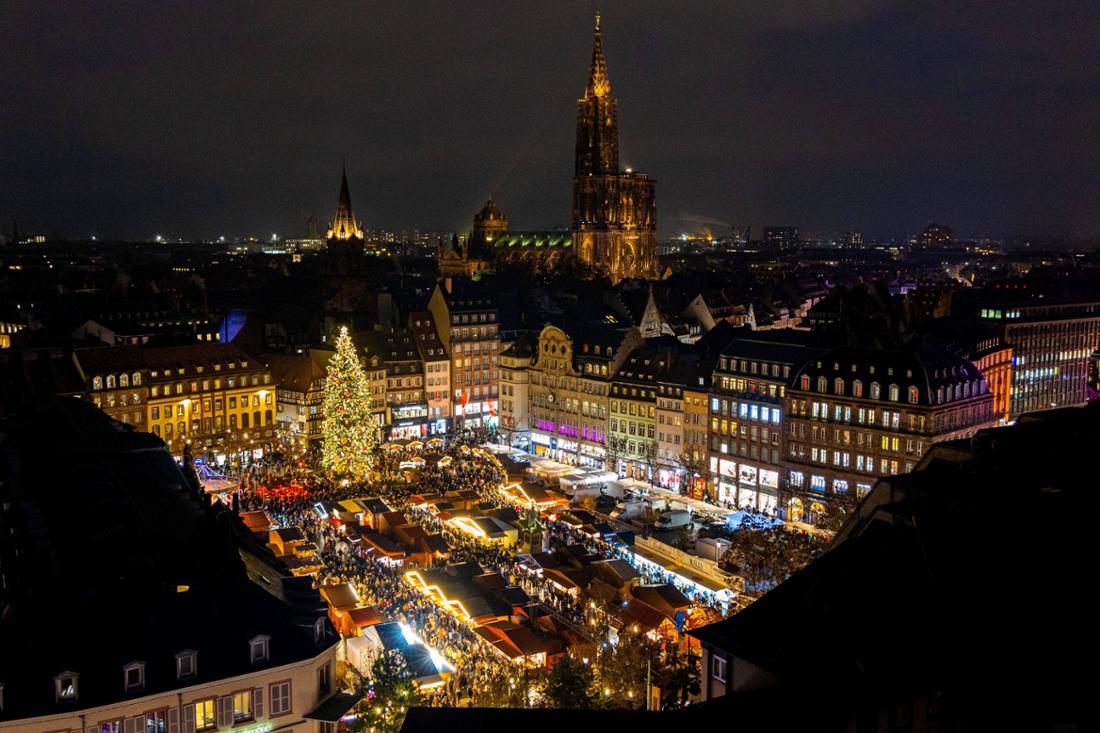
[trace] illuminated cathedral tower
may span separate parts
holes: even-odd
[[[340,276],[362,275],[365,269],[364,232],[354,217],[348,187],[345,168],[342,173],[340,192],[336,215],[325,235],[327,251],[332,274]]]
[[[597,13],[591,69],[583,97],[577,101],[577,126],[573,188],[573,249],[580,261],[607,275],[615,283],[628,278],[657,278],[655,181],[642,173],[619,170],[618,137],[618,103],[613,96],[602,49],[600,17]]]

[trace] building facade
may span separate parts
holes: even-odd
[[[276,388],[276,426],[285,438],[294,441],[315,441],[323,438],[323,420],[322,407],[327,364],[334,352],[324,349],[310,349],[308,354],[273,354],[265,357]]]
[[[267,367],[232,344],[197,343],[181,346],[149,347],[127,346],[79,350],[73,354],[79,369],[87,379],[89,400],[116,419],[152,433],[163,439],[173,453],[180,455],[188,444],[194,455],[204,454],[217,463],[260,457],[275,441],[276,388]]]
[[[1100,345],[1100,303],[1070,303],[1043,305],[1023,305],[985,308],[978,312],[980,317],[1001,321],[1004,326],[1004,340],[1013,347],[1012,381],[1009,415],[1012,420],[1027,412],[1084,404],[1087,400],[1087,384],[1090,356]]]
[[[446,434],[452,423],[450,379],[451,365],[450,358],[441,340],[430,311],[415,311],[410,313],[408,320],[408,327],[415,339],[424,368],[424,390],[428,414],[428,435]]]
[[[685,474],[685,493],[697,499],[707,498],[708,440],[709,414],[709,392],[712,376],[708,373],[699,375],[704,381],[684,388],[682,396],[683,412],[683,445],[681,460]]]
[[[529,420],[532,449],[535,454],[570,464],[596,468],[604,468],[607,458],[610,379],[616,367],[621,362],[624,342],[630,343],[630,335],[619,332],[579,331],[572,336],[556,326],[547,326],[540,332],[529,372]]]
[[[748,507],[771,513],[778,512],[783,478],[783,432],[787,391],[795,373],[811,352],[799,341],[798,334],[777,332],[767,339],[749,336],[736,339],[722,351],[714,372],[709,402],[710,449],[708,459],[710,494],[717,503],[732,507]]]
[[[499,433],[507,445],[522,449],[528,449],[531,444],[531,428],[529,406],[529,370],[532,365],[534,352],[532,346],[538,346],[535,337],[528,333],[523,333],[501,354],[500,407],[500,422]]]
[[[148,376],[140,346],[117,346],[74,350],[73,359],[85,385],[87,398],[97,407],[116,420],[146,431],[147,420],[146,409],[149,393]]]
[[[429,301],[428,309],[434,321],[440,340],[450,355],[450,385],[455,429],[483,427],[492,428],[498,424],[497,409],[499,378],[499,353],[501,348],[497,310],[487,289],[478,283],[455,281],[450,283],[450,290],[442,284],[437,285]]]
[[[308,578],[291,578],[280,570],[267,550],[253,540],[237,514],[223,503],[207,501],[197,483],[179,468],[163,442],[147,432],[120,430],[100,412],[82,401],[59,398],[26,414],[17,435],[6,435],[0,468],[0,520],[5,539],[0,545],[6,615],[0,633],[0,730],[5,733],[192,733],[207,731],[285,730],[300,733],[334,733],[335,725],[316,719],[318,709],[337,692],[336,657],[339,638],[325,616],[324,605]],[[96,633],[77,638],[57,632],[71,616],[71,597],[84,598],[81,617]],[[115,602],[122,593],[142,600],[128,609]],[[249,568],[264,576],[264,585],[249,575]]]
[[[614,283],[627,278],[657,278],[657,259],[655,181],[642,173],[620,170],[618,131],[618,103],[612,92],[602,45],[600,18],[597,14],[590,74],[583,96],[577,100],[577,124],[573,189],[573,252],[580,262],[608,276]]]
[[[675,491],[680,491],[685,481],[684,471],[681,458],[684,442],[683,409],[683,398],[684,387],[673,378],[664,378],[659,381],[656,400],[657,436],[657,461],[656,484]]]
[[[994,399],[980,370],[974,364],[946,352],[893,352],[843,347],[816,355],[797,371],[786,400],[786,489],[782,504],[787,520],[816,522],[824,512],[826,503],[843,495],[860,497],[869,492],[878,477],[909,473],[934,442],[972,436],[977,430],[995,425]]]
[[[357,334],[355,339],[360,345],[366,363],[375,371],[378,365],[385,365],[385,408],[382,418],[383,433],[390,439],[421,438],[428,434],[428,406],[425,394],[425,373],[416,339],[410,329],[376,330]]]

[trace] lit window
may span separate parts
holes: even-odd
[[[212,730],[216,729],[217,725],[215,710],[215,700],[212,698],[195,702],[194,707],[195,730],[200,731]]]
[[[232,698],[233,712],[233,719],[235,724],[251,720],[253,719],[252,702],[252,691],[248,690],[234,693]]]

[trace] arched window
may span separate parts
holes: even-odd
[[[805,391],[809,391],[810,387],[810,377],[807,375],[802,375],[800,381],[800,385],[801,389]]]
[[[121,374],[119,377],[119,383],[118,381],[120,387],[129,387],[129,378],[127,374]]]
[[[863,397],[863,386],[861,380],[854,380],[853,385],[853,396],[858,397]]]
[[[141,386],[141,375],[139,372],[135,372],[132,376],[131,382],[133,386]]]
[[[840,378],[836,378],[834,381],[834,393],[838,395],[843,395],[845,388],[844,380]]]
[[[944,390],[942,386],[937,388],[936,396],[936,400],[937,404],[942,404],[944,401]]]
[[[819,376],[817,380],[817,391],[820,393],[826,393],[828,388],[827,385],[827,379],[823,376]]]
[[[872,382],[870,386],[870,395],[871,399],[880,399],[880,385],[876,382]]]
[[[895,402],[899,400],[899,389],[898,385],[894,384],[890,384],[888,389],[889,399]]]
[[[106,386],[109,390],[115,388],[116,384],[116,379],[113,375],[109,375],[106,379]]]
[[[908,390],[908,400],[910,404],[917,404],[919,399],[919,389],[915,386],[910,386]]]
[[[99,390],[103,388],[103,381],[101,377],[95,376],[92,381],[93,390]]]

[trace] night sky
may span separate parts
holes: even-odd
[[[355,211],[366,227],[462,229],[491,193],[517,230],[569,226],[576,99],[583,90],[590,58],[592,15],[601,9],[610,77],[620,104],[621,163],[656,176],[661,235],[697,231],[705,222],[743,225],[794,224],[811,236],[831,237],[853,227],[871,236],[906,237],[934,218],[966,237],[1095,236],[1100,224],[1100,2],[887,2],[883,0],[484,2],[148,2],[0,2],[0,228],[9,233],[13,217],[26,229],[67,236],[209,238],[250,234],[301,236],[310,213],[327,222],[335,210],[341,163],[346,159]]]

